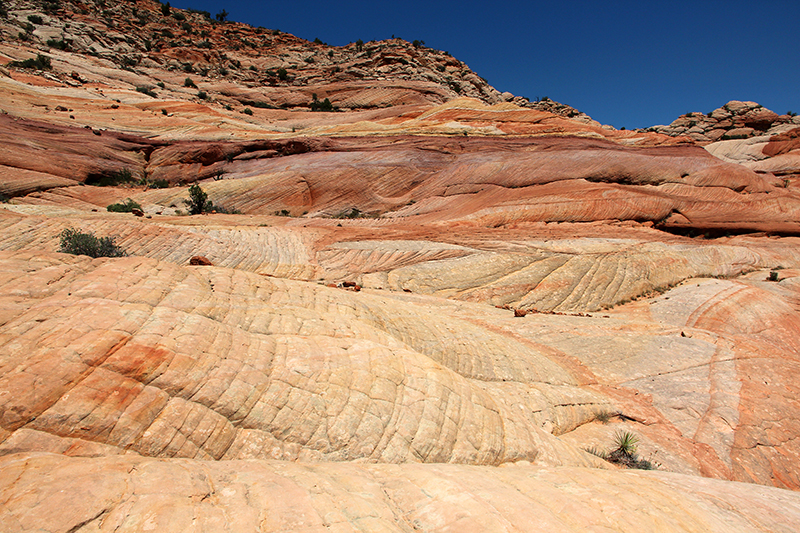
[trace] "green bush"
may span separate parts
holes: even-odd
[[[142,206],[138,203],[130,198],[127,198],[124,202],[112,204],[107,206],[107,211],[112,212],[125,212],[129,213],[136,209],[141,210]]]
[[[197,88],[196,84],[195,84],[191,78],[187,77],[184,81],[184,87],[193,88]]]
[[[162,4],[161,7],[161,11],[163,16],[165,16],[165,17],[170,15],[170,7],[171,7],[169,2],[165,3],[167,4]]]
[[[37,15],[33,14],[35,15],[29,15],[27,16],[27,20],[36,25],[41,25],[43,24],[43,20],[41,16]]]
[[[59,40],[51,38],[46,41],[48,47],[66,51],[70,47],[67,41],[63,39]]]
[[[27,68],[39,70],[51,70],[51,58],[38,53],[36,59],[30,58],[23,61],[13,61],[9,63],[9,66],[23,68]]]
[[[102,257],[122,257],[127,254],[118,246],[114,242],[114,237],[103,237],[98,239],[91,233],[82,233],[72,228],[66,228],[60,235],[60,252],[76,255],[86,255],[93,258]]]
[[[157,94],[152,90],[152,88],[144,86],[137,86],[135,90],[140,93],[145,94],[154,98],[157,98]]]
[[[329,112],[334,110],[332,104],[328,98],[326,98],[322,101],[320,101],[316,98],[316,94],[314,94],[313,99],[310,106],[311,111],[316,111]]]
[[[156,85],[162,89],[165,89],[165,83],[162,81],[158,81]]]
[[[249,108],[245,108],[243,111],[244,114],[251,115],[251,116],[253,115],[253,111]]]
[[[288,79],[288,73],[285,68],[281,68],[277,71],[278,77],[280,80],[284,81]]]
[[[207,93],[204,91],[199,91],[197,95],[201,100],[206,100],[207,98]]]
[[[189,188],[190,199],[183,200],[192,215],[201,214],[205,212],[210,212],[213,208],[213,202],[208,200],[208,196],[199,185],[195,184]]]
[[[91,175],[87,177],[86,182],[87,185],[91,185],[103,187],[108,186],[116,186],[137,181],[132,174],[132,172],[127,168],[122,169],[122,170],[105,174]]]
[[[156,179],[151,182],[147,183],[149,188],[158,189],[169,188],[169,182],[165,179]]]

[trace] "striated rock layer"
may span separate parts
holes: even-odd
[[[50,531],[187,531],[200,527],[220,531],[332,531],[475,531],[517,531],[576,532],[610,530],[624,532],[657,531],[715,532],[793,532],[800,519],[800,495],[780,490],[664,473],[610,472],[573,468],[531,470],[528,466],[486,470],[475,467],[448,465],[378,465],[326,464],[304,465],[266,461],[203,462],[182,460],[167,461],[132,457],[82,459],[38,454],[0,458],[0,498],[6,505],[0,511],[0,519],[9,533],[38,529]]]
[[[799,488],[800,226],[796,120],[743,101],[651,131],[617,131],[550,99],[534,102],[497,91],[449,54],[397,39],[335,47],[142,0],[115,3],[6,1],[0,25],[0,221],[0,521],[3,531],[320,531],[796,531],[800,518]],[[60,237],[67,227],[116,240],[128,256],[96,259],[59,253]],[[636,455],[652,472],[626,472],[604,459],[626,431],[638,438]],[[187,217],[188,184],[199,183],[215,206],[212,213]],[[108,205],[129,200],[141,204],[133,213],[107,212]]]

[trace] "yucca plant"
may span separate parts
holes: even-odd
[[[639,441],[639,437],[631,432],[618,431],[615,435],[614,442],[616,449],[611,453],[618,452],[630,457],[635,456],[637,445]]]

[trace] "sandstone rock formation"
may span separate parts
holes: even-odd
[[[0,523],[4,531],[495,531],[795,531],[800,523],[800,387],[796,379],[800,350],[800,206],[797,125],[751,104],[733,102],[695,123],[655,131],[617,131],[549,98],[533,102],[497,91],[450,55],[397,39],[334,47],[140,0],[113,5],[66,1],[40,6],[18,0],[0,20],[0,64],[46,55],[51,69],[14,64],[0,74],[0,238]],[[60,236],[66,227],[114,238],[128,257],[95,259],[59,253]],[[638,453],[655,471],[626,472],[601,458],[621,431],[639,437]],[[216,212],[186,217],[187,186],[197,182],[208,193]],[[106,206],[129,198],[141,204],[142,217],[106,211]],[[17,34],[31,13],[42,18],[22,41]],[[710,141],[715,128],[747,138]],[[339,111],[314,111],[326,97]]]
[[[668,126],[653,126],[648,130],[672,136],[685,135],[700,143],[705,143],[733,139],[746,139],[767,134],[776,134],[787,129],[796,128],[800,123],[800,118],[793,114],[780,115],[755,102],[730,101],[726,104],[706,114],[696,112],[682,115]]]
[[[800,519],[800,496],[796,493],[673,474],[592,471],[570,468],[536,470],[522,467],[496,469],[489,474],[477,467],[449,465],[367,465],[324,463],[304,466],[290,463],[241,461],[206,463],[183,460],[166,461],[135,457],[86,459],[47,455],[22,455],[0,460],[0,498],[9,504],[0,509],[0,518],[10,532],[40,529],[50,531],[185,531],[202,526],[221,532],[260,531],[461,531],[465,532],[506,531],[582,532],[587,530],[720,532],[793,531]]]

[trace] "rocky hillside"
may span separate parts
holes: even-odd
[[[170,8],[158,2],[145,0],[108,4],[103,1],[39,3],[17,0],[6,4],[6,16],[0,20],[0,34],[4,40],[31,46],[31,52],[62,50],[102,59],[105,66],[145,74],[162,69],[185,74],[187,79],[212,83],[216,87],[205,91],[208,100],[227,106],[236,105],[283,108],[308,108],[327,99],[337,109],[367,109],[414,103],[440,103],[456,97],[471,97],[490,104],[506,101],[592,123],[588,116],[571,107],[546,98],[533,102],[507,92],[500,93],[449,53],[429,48],[419,41],[409,42],[399,39],[364,42],[360,40],[341,47],[303,40],[287,33],[212,18],[210,13]],[[82,80],[68,72],[49,72],[50,78],[76,86]],[[157,75],[151,82],[139,87],[160,95],[169,90]]]
[[[687,136],[700,144],[733,139],[746,139],[757,136],[770,135],[776,135],[800,126],[800,118],[795,113],[780,115],[754,102],[731,101],[723,106],[705,114],[699,112],[682,115],[668,126],[656,126],[646,129],[652,131],[672,136]]]

